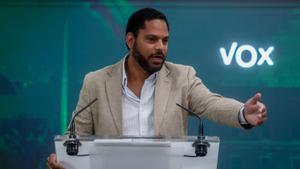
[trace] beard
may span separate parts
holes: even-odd
[[[160,51],[155,52],[155,53],[148,56],[148,57],[141,54],[137,47],[136,42],[133,46],[132,51],[133,56],[137,62],[147,73],[152,74],[158,71],[160,71],[164,63],[166,58],[164,54]],[[151,58],[158,58],[162,59],[162,62],[159,64],[151,64],[150,61]]]

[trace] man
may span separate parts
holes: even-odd
[[[205,117],[222,124],[248,129],[262,124],[266,119],[266,107],[260,102],[261,98],[261,94],[257,93],[244,104],[233,99],[223,97],[217,94],[210,92],[196,75],[195,71],[192,67],[170,63],[165,61],[168,49],[169,29],[168,21],[164,14],[154,9],[146,8],[136,12],[129,18],[126,30],[126,42],[129,52],[120,62],[97,71],[87,74],[80,94],[77,110],[86,105],[95,98],[99,98],[97,102],[79,115],[75,120],[76,126],[76,133],[80,135],[116,135],[139,136],[182,136],[187,135],[187,116],[189,115],[176,105],[176,102],[194,111],[200,116]],[[56,156],[53,154],[49,156],[48,165],[51,168],[63,168],[56,160]]]

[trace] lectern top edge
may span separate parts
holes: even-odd
[[[151,140],[157,140],[164,141],[162,140],[169,141],[193,141],[197,139],[197,136],[193,136],[175,137],[165,137],[157,136],[159,137],[153,136],[149,137],[141,136],[143,137],[131,136],[103,136],[85,135],[79,135],[78,138],[83,141],[93,141],[99,139],[132,139],[136,140],[140,139]],[[220,142],[220,141],[219,137],[215,136],[205,136],[205,140],[206,140],[213,143],[214,142]],[[67,139],[67,135],[57,135],[54,137],[54,141],[62,141]]]

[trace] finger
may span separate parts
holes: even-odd
[[[263,124],[267,119],[267,117],[261,117],[263,118],[258,118],[257,121],[257,125],[259,126]]]
[[[48,161],[51,163],[56,163],[57,161],[57,159],[56,154],[50,154],[49,158],[48,156]]]
[[[259,110],[260,113],[265,113],[266,112],[266,108],[264,107],[260,107]]]
[[[262,113],[261,116],[262,118],[266,118],[267,117],[267,113]]]
[[[47,164],[47,169],[61,169],[59,168],[55,167],[57,166],[50,165],[48,162]]]
[[[50,156],[47,158],[47,169],[52,169],[54,166],[53,161],[51,161]]]
[[[63,169],[64,167],[60,164],[58,163],[56,154],[50,154],[50,156],[48,158],[47,164],[48,168],[53,169]]]
[[[257,120],[256,125],[259,126],[263,124],[267,119],[267,117],[262,114],[258,114],[261,116],[257,118]]]
[[[267,116],[267,111],[265,110],[261,112],[262,111],[259,111],[257,112],[257,116],[260,118],[263,118]]]
[[[257,123],[258,126],[262,125],[264,121],[263,120],[259,120]]]
[[[261,100],[261,94],[260,93],[256,93],[251,99],[251,103],[255,104],[259,101]]]
[[[262,113],[266,112],[266,107],[263,103],[259,102],[257,103],[259,107],[259,111]]]

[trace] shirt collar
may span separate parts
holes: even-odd
[[[124,59],[123,58],[122,69],[122,88],[126,87],[127,85],[127,77],[125,67],[125,65],[128,59],[129,55],[126,55]],[[158,72],[158,71],[154,73],[149,76],[146,80],[147,81],[154,82],[156,79]]]

